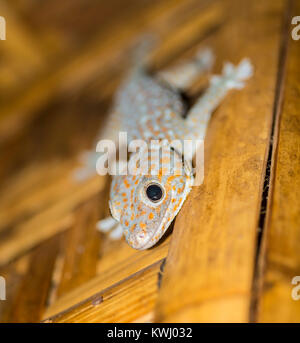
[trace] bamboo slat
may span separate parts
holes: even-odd
[[[231,18],[214,37],[213,41],[216,48],[218,59],[237,61],[243,57],[249,57],[255,68],[254,75],[241,92],[232,92],[216,112],[209,129],[205,153],[205,171],[204,184],[193,189],[176,220],[156,310],[156,321],[244,322],[248,321],[249,317],[256,236],[258,228],[259,208],[271,128],[279,54],[282,19],[286,4],[282,1],[268,2],[255,1],[247,2],[241,11],[240,2],[232,1]],[[266,15],[271,11],[272,17]]]
[[[299,41],[293,41],[289,36],[290,44],[287,59],[287,71],[281,116],[279,127],[278,146],[275,154],[273,171],[274,177],[272,196],[269,203],[268,220],[264,233],[264,246],[260,257],[263,270],[261,277],[262,291],[259,295],[259,303],[257,320],[261,322],[300,322],[300,307],[299,300],[292,298],[292,291],[299,283],[292,284],[293,277],[300,276],[300,257],[299,252],[300,230],[300,116],[299,108],[300,104],[300,65],[299,61],[300,53],[300,46]],[[294,2],[294,7],[288,18],[289,24],[292,17],[297,15],[300,10],[299,2]],[[290,35],[291,27],[289,26],[288,35]],[[299,294],[296,289],[295,294]]]
[[[34,80],[31,85],[26,87],[12,102],[4,103],[0,117],[0,141],[5,140],[15,134],[38,113],[38,109],[48,104],[50,100],[60,92],[64,92],[72,90],[80,85],[81,87],[92,77],[103,78],[103,73],[111,68],[118,66],[122,66],[124,62],[124,53],[130,48],[137,38],[137,32],[142,29],[145,33],[151,29],[151,33],[161,35],[160,28],[164,29],[164,23],[173,13],[172,8],[174,4],[181,7],[182,13],[186,12],[184,6],[179,6],[182,1],[167,0],[154,2],[147,10],[137,7],[142,13],[133,12],[135,20],[130,20],[132,14],[123,18],[106,30],[101,29],[82,49],[72,55],[65,58],[65,63],[45,72],[40,79]],[[194,8],[196,3],[195,0],[187,0],[188,7]],[[160,13],[165,13],[163,20],[160,20]],[[169,36],[173,27],[168,27]],[[175,19],[171,26],[178,24]],[[112,37],[117,37],[117,39],[112,39]],[[118,63],[122,60],[122,64]]]
[[[106,255],[104,262],[101,257],[98,262],[102,268],[97,271],[97,276],[91,279],[80,286],[57,298],[52,303],[47,309],[43,317],[48,318],[53,316],[67,309],[71,308],[77,304],[111,286],[119,283],[151,265],[156,263],[166,257],[169,245],[169,239],[167,239],[155,249],[149,251],[139,252],[133,252],[124,241],[120,242],[116,248],[116,246],[112,247],[112,251]],[[115,260],[116,251],[121,250],[120,257]]]
[[[104,179],[95,177],[83,186],[77,187],[77,190],[73,189],[72,192],[69,192],[57,202],[48,207],[42,211],[31,217],[27,220],[21,222],[15,226],[13,235],[8,235],[8,237],[1,240],[0,245],[1,254],[0,259],[0,265],[7,263],[23,252],[33,247],[42,241],[63,230],[69,227],[72,221],[73,215],[71,212],[76,206],[101,190],[104,185]]]
[[[142,270],[121,282],[95,295],[90,299],[77,305],[61,314],[48,319],[46,321],[63,323],[82,322],[99,322],[103,323],[108,322],[137,322],[141,318],[151,318],[155,302],[157,297],[158,277],[159,268],[162,261],[161,260]]]
[[[3,303],[4,308],[0,314],[1,322],[39,322],[47,304],[49,291],[51,286],[51,282],[53,270],[60,245],[61,235],[57,235],[50,238],[49,240],[42,243],[26,256],[21,258],[15,265],[13,269],[8,268],[7,283],[7,291],[8,289],[7,300]],[[5,269],[4,276],[6,276]]]

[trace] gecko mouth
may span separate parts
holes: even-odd
[[[134,239],[133,237],[130,244],[134,249],[141,250],[145,250],[150,248],[157,244],[162,236],[164,235],[168,228],[172,221],[167,225],[166,226],[164,222],[161,223],[161,225],[154,232],[150,234],[146,232],[142,231],[136,233]],[[163,225],[164,226],[166,227],[162,230]],[[156,237],[155,239],[153,238]]]
[[[139,250],[143,250],[147,249],[149,241],[151,238],[146,240],[145,241],[143,237],[140,237],[140,234],[139,234],[134,238],[133,243],[135,243],[131,246],[135,249]]]
[[[147,233],[148,232],[141,231],[137,233],[135,233],[134,237],[129,237],[128,243],[129,243],[132,248],[139,250],[144,250],[149,248],[153,246],[157,243],[158,240],[153,240],[153,239],[159,230],[157,230],[151,234]]]

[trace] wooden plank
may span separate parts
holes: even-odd
[[[10,3],[1,0],[0,7],[0,14],[6,19],[7,33],[7,38],[5,42],[1,42],[0,49],[1,54],[0,69],[0,93],[1,91],[0,99],[2,102],[8,99],[12,92],[22,87],[25,82],[31,80],[35,74],[39,72],[46,64],[44,52],[37,44],[36,38],[28,28],[28,25],[24,23],[18,15],[10,8]]]
[[[5,278],[6,282],[6,301],[1,301],[0,312],[0,322],[3,323],[11,322],[12,320],[11,318],[13,314],[13,306],[15,297],[19,290],[21,284],[24,277],[27,272],[31,256],[29,252],[29,254],[24,255],[19,258],[15,261],[3,267],[0,267],[0,275]]]
[[[52,274],[61,239],[61,235],[58,235],[41,244],[36,248],[27,257],[25,262],[23,257],[20,262],[23,262],[22,273],[19,281],[15,287],[12,280],[7,284],[7,288],[12,287],[13,291],[10,290],[6,301],[8,305],[7,314],[0,317],[0,322],[36,322],[40,321],[45,307],[46,307],[48,295],[51,285]]]
[[[300,302],[292,298],[292,289],[297,286],[292,284],[292,279],[296,276],[300,276],[300,257],[299,253],[300,233],[300,127],[300,99],[299,95],[300,91],[300,46],[299,41],[293,41],[290,36],[291,27],[289,27],[286,38],[290,40],[287,63],[287,71],[279,131],[278,144],[275,156],[273,170],[274,180],[272,190],[272,195],[269,199],[267,226],[264,231],[264,241],[260,259],[263,270],[260,282],[262,287],[259,299],[259,309],[256,320],[260,322],[300,322]],[[300,14],[300,2],[294,1],[293,11],[288,18],[289,25],[292,17]]]
[[[90,297],[113,285],[118,283],[136,273],[161,260],[166,257],[169,245],[170,237],[169,237],[154,249],[143,251],[136,251],[129,247],[124,240],[111,244],[111,248],[109,251],[105,250],[103,252],[102,241],[100,252],[105,255],[100,257],[98,264],[97,276],[96,276],[83,284],[55,299],[54,300],[47,309],[43,317],[48,318],[53,316],[67,309],[75,306]]]
[[[59,65],[54,64],[54,68],[46,71],[38,78],[33,81],[31,85],[27,85],[23,92],[16,96],[12,103],[10,98],[2,107],[1,115],[0,140],[18,131],[26,122],[30,118],[36,114],[38,109],[47,104],[60,90],[72,87],[85,79],[94,73],[98,73],[107,67],[108,55],[110,63],[115,59],[112,57],[113,51],[116,51],[117,45],[122,53],[124,49],[120,49],[121,44],[128,45],[128,39],[136,27],[136,21],[132,21],[132,24],[127,28],[128,21],[130,16],[125,17],[114,25],[107,31],[97,30],[97,34],[93,35],[92,39],[88,40],[89,44],[85,44],[85,48],[73,53],[73,57],[68,55],[64,62]],[[137,16],[142,20],[142,15],[146,16],[145,21],[152,14],[147,11],[142,11],[141,16]],[[163,2],[157,7],[161,10],[165,7],[165,3]],[[118,37],[118,40],[112,41],[111,37]],[[152,11],[155,13],[157,6],[154,5]]]
[[[90,279],[96,275],[97,264],[100,247],[100,235],[96,227],[96,222],[101,218],[99,208],[101,203],[102,191],[100,194],[92,198],[75,211],[74,216],[74,223],[67,233],[66,233],[64,245],[65,254],[62,275],[57,292],[57,296],[67,293]]]
[[[139,321],[139,319],[145,320],[145,315],[148,321],[151,317],[157,296],[158,282],[158,275],[160,268],[161,260],[143,270],[142,270],[121,282],[95,295],[89,299],[69,309],[62,313],[48,319],[46,322],[71,323],[81,322],[82,323],[101,323],[114,322],[112,323]]]
[[[227,1],[229,20],[211,42],[214,47],[219,61],[230,60],[235,63],[244,57],[250,57],[256,72],[244,90],[232,92],[216,112],[210,125],[205,150],[205,170],[204,185],[194,188],[176,220],[156,311],[156,320],[168,322],[192,321],[203,322],[244,322],[249,320],[249,315],[256,236],[264,175],[272,118],[272,110],[275,91],[282,17],[286,4],[282,1],[267,2],[255,1],[243,3],[243,10],[239,1]]]
[[[109,3],[90,1],[75,0],[66,4],[59,1],[44,1],[42,5],[33,2],[24,6],[7,0],[3,0],[0,5],[1,14],[6,18],[9,39],[0,47],[2,58],[0,64],[0,88],[3,102],[5,102],[24,90],[43,75],[57,66],[57,61],[61,62],[67,60],[79,51],[86,49],[86,42],[92,37],[99,35],[99,31],[106,34],[115,26],[121,24],[125,25],[132,13],[147,12],[148,7],[153,6],[158,0],[141,2],[137,0],[130,0],[125,3],[119,0],[114,0]],[[171,0],[164,0],[162,5],[169,2]],[[35,15],[38,11],[39,16]]]
[[[141,13],[133,12],[134,20],[129,16],[116,24],[110,30],[98,32],[80,52],[69,58],[60,66],[48,71],[41,79],[36,80],[11,102],[3,104],[0,119],[1,123],[0,130],[0,142],[4,142],[18,132],[47,104],[59,93],[72,92],[79,87],[83,87],[91,78],[96,76],[100,79],[106,80],[107,70],[111,79],[112,68],[124,69],[128,60],[129,52],[137,38],[137,32],[153,33],[163,37],[167,34],[175,39],[172,30],[183,23],[190,24],[191,14],[200,12],[191,11],[197,8],[203,10],[202,17],[197,23],[192,26],[198,34],[207,28],[208,19],[212,22],[218,23],[222,18],[222,11],[217,11],[215,6],[203,8],[206,3],[193,0],[184,1],[180,0],[167,0],[169,1],[158,2],[150,7],[144,12],[141,8]],[[119,37],[112,41],[111,37]],[[168,21],[169,26],[165,27]]]
[[[14,228],[13,235],[9,235],[0,241],[0,247],[1,252],[0,259],[0,265],[7,263],[25,251],[35,246],[39,243],[55,234],[64,230],[70,226],[73,220],[73,215],[72,210],[81,203],[88,199],[103,189],[105,182],[105,178],[97,176],[84,183],[76,185],[71,192],[66,193],[61,199],[23,222],[18,223]]]
[[[67,194],[72,193],[76,190],[76,186],[72,180],[71,174],[77,163],[66,161],[54,161],[46,163],[37,164],[33,163],[32,165],[25,168],[11,177],[2,188],[2,195],[0,201],[0,232],[5,230],[8,227],[12,227],[17,223],[25,220],[48,207],[54,204]]]

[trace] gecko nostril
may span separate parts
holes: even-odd
[[[142,231],[140,232],[136,235],[137,241],[143,242],[142,241],[146,238],[147,235],[145,234],[147,233]]]

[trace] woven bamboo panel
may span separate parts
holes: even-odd
[[[300,241],[300,130],[299,63],[300,43],[291,39],[291,18],[300,13],[298,1],[176,0],[113,0],[109,1],[81,0],[64,1],[2,0],[0,6],[0,15],[5,17],[7,24],[7,40],[0,43],[0,275],[6,278],[6,301],[0,301],[0,322],[233,322],[300,321],[300,304],[291,297],[293,276],[300,275],[299,245]],[[244,90],[232,92],[215,112],[210,123],[205,144],[205,175],[203,185],[194,187],[170,231],[158,245],[146,251],[135,251],[122,240],[114,242],[96,230],[96,222],[108,214],[108,195],[110,178],[98,176],[76,185],[71,177],[81,152],[92,147],[98,131],[105,121],[115,91],[132,62],[132,52],[138,40],[149,32],[160,38],[149,57],[152,70],[159,70],[190,56],[201,47],[211,46],[217,56],[213,73],[220,72],[225,59],[236,63],[243,57],[250,58],[256,70]],[[186,97],[193,101],[201,94],[208,81],[201,77],[187,92]]]

